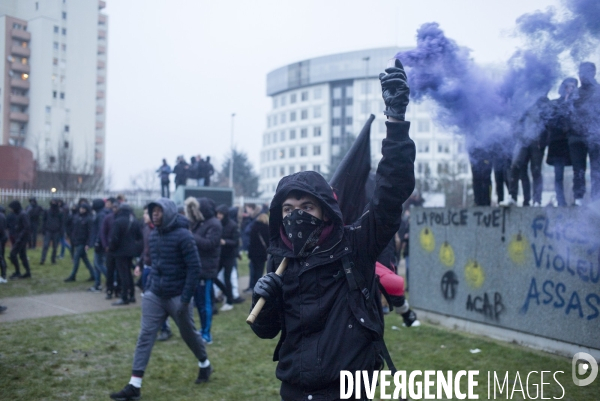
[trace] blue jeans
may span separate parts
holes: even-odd
[[[63,233],[60,238],[61,249],[60,256],[61,259],[64,258],[65,250],[65,248],[69,250],[72,256],[73,256],[72,249],[71,247],[66,240],[65,236]]]
[[[73,248],[75,248],[73,257],[74,261],[73,269],[70,277],[75,278],[78,270],[80,260],[82,260],[90,273],[90,277],[95,277],[94,271],[90,262],[88,258],[87,253],[85,249],[85,245],[78,245]]]
[[[563,186],[564,178],[564,170],[565,166],[564,163],[556,161],[554,165],[555,181],[554,186],[555,184],[556,199],[559,206],[567,206],[564,190],[564,184]]]
[[[201,279],[194,296],[194,300],[200,316],[201,324],[201,332],[202,338],[208,342],[213,341],[210,332],[212,324],[212,295],[213,279]]]
[[[105,264],[105,256],[106,256],[104,251],[95,251],[93,260],[94,264],[94,269],[95,287],[98,288],[101,286],[101,281],[102,273],[106,277],[107,272]]]

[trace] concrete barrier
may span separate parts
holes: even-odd
[[[409,287],[411,305],[418,309],[456,318],[599,350],[600,346],[600,214],[589,208],[499,208],[476,207],[465,209],[427,208],[411,208]]]

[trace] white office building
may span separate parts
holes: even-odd
[[[1,96],[1,145],[24,146],[32,151],[39,171],[55,171],[61,157],[69,156],[73,167],[88,174],[103,175],[105,152],[105,137],[107,25],[107,16],[102,13],[106,2],[95,0],[3,0],[0,7],[0,54],[3,58],[0,86]]]
[[[392,47],[357,51],[320,57],[295,63],[277,69],[267,74],[267,95],[272,98],[272,108],[267,114],[260,158],[260,189],[265,197],[272,196],[281,177],[300,171],[313,170],[326,174],[348,148],[350,139],[358,135],[370,114],[374,114],[376,118],[371,128],[371,164],[375,168],[381,157],[381,142],[385,135],[385,123],[384,108],[378,76],[386,67],[389,60],[401,49]],[[447,132],[434,124],[432,117],[433,110],[430,103],[410,104],[405,118],[411,122],[411,135],[417,146],[415,172],[417,179],[427,180],[435,186],[435,180],[446,174],[457,174],[463,177],[469,175],[468,160],[463,139]]]

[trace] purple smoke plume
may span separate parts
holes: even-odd
[[[512,136],[512,129],[518,120],[539,98],[547,95],[550,89],[566,76],[562,71],[560,58],[567,50],[572,59],[577,62],[582,61],[597,44],[600,36],[600,0],[563,0],[569,13],[567,18],[559,19],[556,11],[551,9],[545,12],[538,11],[518,17],[516,30],[527,38],[527,46],[514,53],[501,76],[476,64],[471,58],[468,50],[445,36],[437,23],[424,23],[417,32],[417,47],[412,50],[398,53],[395,57],[401,60],[407,68],[412,100],[418,101],[431,98],[437,104],[437,121],[443,126],[466,136],[470,142],[485,146],[503,143]]]

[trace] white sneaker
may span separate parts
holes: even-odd
[[[233,305],[225,303],[219,310],[219,311],[223,312],[232,310],[234,308]]]
[[[0,278],[0,283],[7,283],[7,280],[1,277]]]
[[[516,205],[517,202],[511,197],[509,197],[509,198],[499,203],[499,206],[505,207],[509,207],[515,205]]]
[[[582,203],[583,205],[582,199],[575,199],[574,206],[582,206]]]
[[[541,207],[541,204],[538,202],[534,202],[533,205],[533,207]]]

